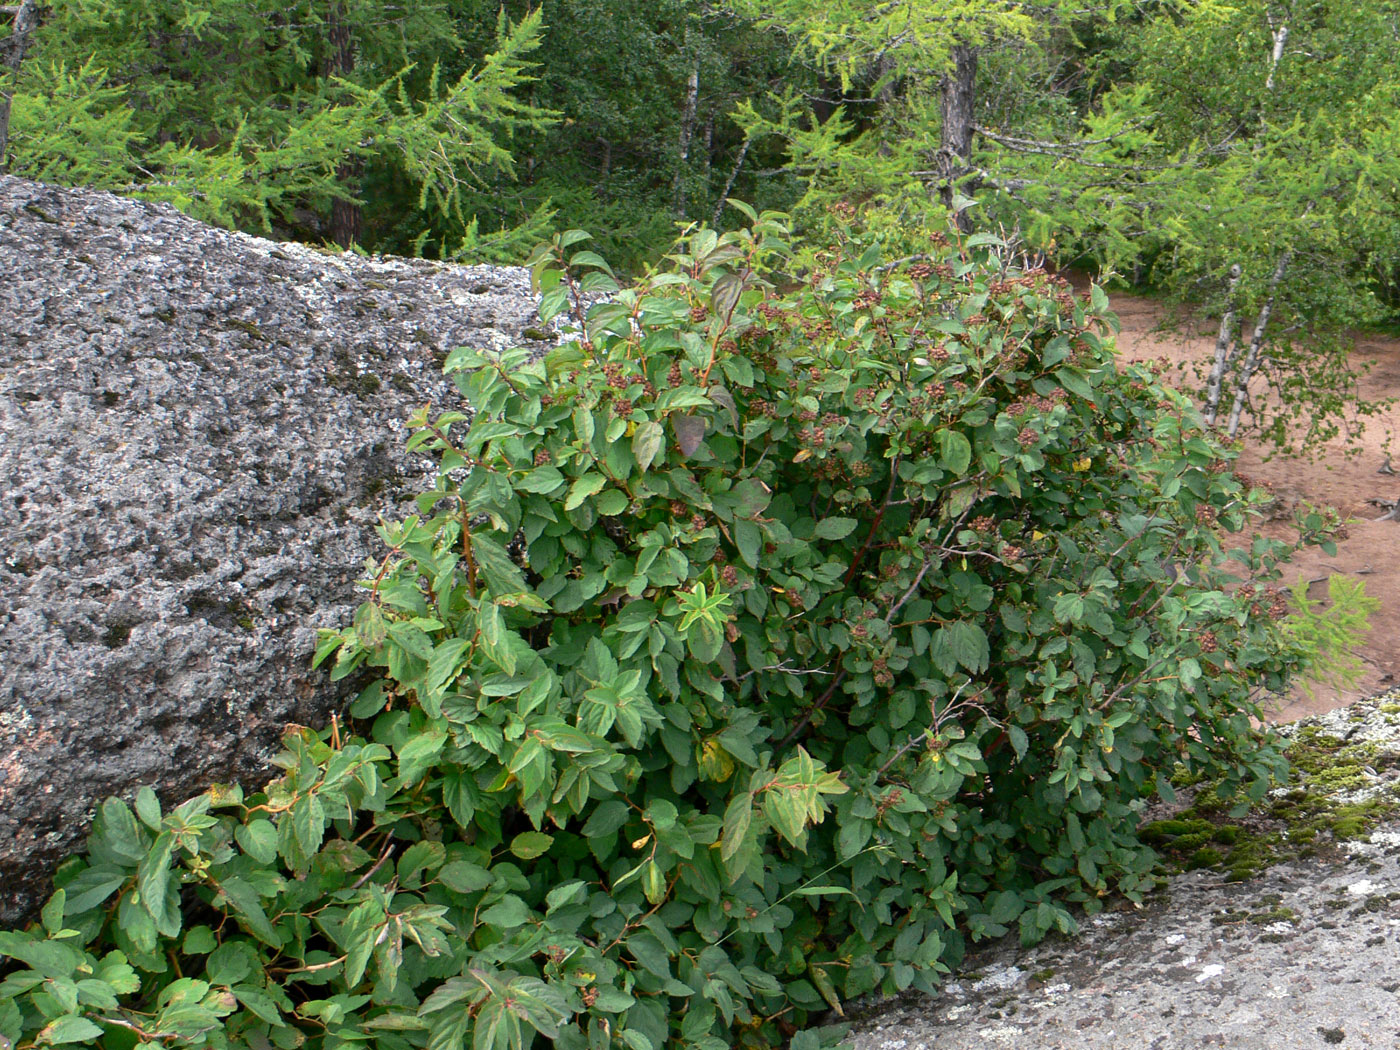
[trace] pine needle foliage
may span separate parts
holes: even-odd
[[[445,364],[472,410],[414,417],[412,445],[438,457],[437,481],[409,520],[381,527],[388,554],[365,568],[366,601],[349,627],[324,634],[317,656],[339,678],[373,672],[344,727],[290,730],[278,762],[284,775],[256,794],[224,787],[167,811],[150,791],[100,807],[87,855],[64,867],[39,927],[1,934],[0,1035],[18,1050],[44,1045],[521,1050],[548,1041],[563,1050],[824,1046],[836,1035],[809,1027],[854,995],[934,988],[971,942],[1017,930],[1028,943],[1153,884],[1154,853],[1135,838],[1138,811],[1181,763],[1259,798],[1282,759],[1258,725],[1257,695],[1280,688],[1303,659],[1273,617],[1223,573],[1230,563],[1266,579],[1287,548],[1261,539],[1240,552],[1222,546],[1251,520],[1251,501],[1182,398],[1115,359],[1103,292],[1081,299],[1048,274],[1006,267],[992,236],[932,240],[923,258],[888,262],[876,240],[844,227],[831,248],[804,254],[805,282],[782,277],[796,262],[782,218],[736,206],[753,224],[731,234],[697,229],[637,285],[619,290],[604,260],[568,231],[533,259],[545,318],[572,313],[581,338],[549,353],[455,351]]]

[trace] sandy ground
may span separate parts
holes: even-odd
[[[1312,549],[1297,556],[1284,581],[1291,584],[1301,575],[1312,581],[1310,596],[1325,599],[1328,577],[1334,573],[1353,574],[1364,580],[1367,594],[1381,601],[1380,610],[1371,617],[1372,628],[1359,655],[1365,665],[1365,673],[1353,689],[1320,688],[1311,699],[1300,689],[1272,716],[1279,721],[1289,721],[1342,706],[1390,687],[1400,676],[1400,522],[1374,520],[1386,512],[1365,502],[1370,498],[1400,499],[1400,477],[1377,473],[1386,458],[1391,434],[1400,433],[1400,406],[1392,406],[1368,420],[1362,436],[1349,442],[1337,439],[1317,459],[1267,457],[1272,449],[1248,439],[1237,466],[1243,473],[1271,488],[1279,499],[1277,517],[1282,518],[1263,527],[1274,536],[1287,536],[1292,507],[1309,504],[1333,506],[1350,521],[1348,538],[1339,544],[1335,558]],[[1149,360],[1167,356],[1185,381],[1190,381],[1190,367],[1212,357],[1215,340],[1213,325],[1203,325],[1199,332],[1162,330],[1163,303],[1127,294],[1114,294],[1110,302],[1122,325],[1119,350],[1128,360]],[[1362,397],[1377,400],[1400,395],[1400,341],[1364,335],[1357,336],[1355,360],[1373,365],[1362,383]],[[1400,470],[1400,442],[1393,445]]]

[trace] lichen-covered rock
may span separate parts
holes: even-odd
[[[321,723],[344,697],[310,663],[317,627],[344,624],[358,602],[355,584],[366,558],[383,553],[372,528],[381,513],[401,517],[431,464],[403,453],[403,422],[416,406],[457,404],[439,366],[453,345],[508,345],[539,336],[526,271],[334,254],[211,228],[164,206],[0,177],[0,925],[32,913],[56,861],[80,845],[94,800],[150,783],[168,801],[190,796],[211,782],[265,778],[270,753],[286,722]]]

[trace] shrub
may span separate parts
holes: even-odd
[[[366,572],[369,601],[318,649],[337,677],[376,671],[350,711],[363,732],[290,730],[278,780],[256,795],[220,788],[164,814],[151,792],[101,806],[87,857],[65,867],[39,930],[0,935],[0,949],[18,964],[0,988],[0,1031],[15,1044],[99,1041],[107,1046],[523,1048],[538,1034],[564,1049],[775,1046],[853,995],[934,987],[971,939],[1069,929],[1110,891],[1136,896],[1152,883],[1153,853],[1135,839],[1136,814],[1180,763],[1260,794],[1281,760],[1254,727],[1260,690],[1277,689],[1300,659],[1274,621],[1280,605],[1254,584],[1227,592],[1221,538],[1247,522],[1250,502],[1185,404],[1144,369],[1115,362],[1102,292],[1083,302],[1055,277],[1003,268],[986,236],[930,245],[927,257],[892,263],[854,233],[812,257],[800,286],[776,268],[797,267],[777,218],[750,214],[751,230],[692,233],[659,271],[619,292],[602,260],[566,233],[533,261],[547,317],[574,310],[582,338],[546,356],[456,350],[446,362],[473,411],[416,416],[411,444],[437,454],[441,469],[416,518],[380,529],[390,553]],[[1285,548],[1258,539],[1236,561],[1266,575]]]

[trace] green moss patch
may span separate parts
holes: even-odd
[[[1291,779],[1239,817],[1241,798],[1220,796],[1217,781],[1193,779],[1179,773],[1172,782],[1190,795],[1189,806],[1170,818],[1143,824],[1140,833],[1143,841],[1160,850],[1170,872],[1209,869],[1227,873],[1229,881],[1243,881],[1282,860],[1316,855],[1346,841],[1364,841],[1379,824],[1400,817],[1400,792],[1385,774],[1400,764],[1400,756],[1373,740],[1349,741],[1314,726],[1299,728],[1285,751],[1292,767]],[[1352,713],[1364,721],[1368,712],[1359,709]]]

